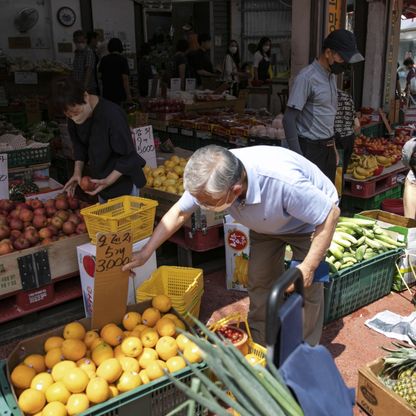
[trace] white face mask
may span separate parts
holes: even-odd
[[[226,210],[234,204],[235,198],[230,202],[225,202],[221,205],[215,206],[209,206],[199,203],[198,203],[201,207],[210,211],[217,212],[222,212]],[[227,201],[229,197],[230,193],[230,191],[229,191],[226,196],[225,201]]]
[[[72,116],[68,117],[75,123],[78,124],[83,124],[91,115],[93,111],[91,106],[87,103],[83,105],[82,106],[82,111],[78,114],[76,116]]]
[[[265,53],[269,51],[270,50],[270,46],[264,45],[266,46],[263,46],[262,50],[264,51],[262,52],[266,52]]]
[[[237,53],[238,48],[235,46],[231,46],[229,49],[230,53],[233,54]]]

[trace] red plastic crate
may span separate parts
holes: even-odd
[[[223,229],[223,225],[208,227],[205,232],[202,230],[198,230],[192,231],[192,229],[188,227],[184,227],[184,240],[186,247],[194,251],[207,251],[216,248],[224,244]]]
[[[17,307],[23,310],[30,310],[39,308],[41,306],[47,305],[54,300],[54,285],[55,284],[51,283],[37,288],[18,292],[16,296],[16,303]]]
[[[365,198],[369,198],[377,194],[395,186],[397,183],[397,179],[398,171],[392,173],[363,181],[354,180],[354,179],[345,178],[344,183],[344,193],[347,195],[360,197]]]

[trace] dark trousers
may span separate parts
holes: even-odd
[[[299,138],[299,143],[304,157],[316,165],[331,181],[331,182],[335,184],[336,170],[336,166],[335,141],[324,141],[320,140],[315,141],[304,138]]]
[[[345,137],[341,137],[337,135],[336,136],[336,145],[337,149],[341,149],[343,152],[343,174],[345,174],[353,152],[353,150],[355,135],[353,134]]]

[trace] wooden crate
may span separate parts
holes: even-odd
[[[0,298],[9,296],[17,291],[32,289],[46,284],[55,279],[79,274],[76,247],[89,242],[88,234],[84,233],[73,237],[65,238],[44,246],[38,246],[4,255],[0,257]],[[46,263],[46,258],[49,263],[49,273],[41,267]],[[33,272],[35,267],[40,272]]]

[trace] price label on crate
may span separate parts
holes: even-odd
[[[137,153],[146,160],[146,164],[152,168],[157,168],[156,153],[153,133],[153,129],[151,125],[132,129]]]
[[[196,87],[196,79],[194,78],[186,78],[185,81],[185,90],[188,91],[195,91]]]
[[[7,154],[0,154],[0,199],[9,199],[9,188],[8,169],[8,165]]]
[[[171,78],[170,83],[170,88],[172,92],[180,91],[181,89],[181,78]]]
[[[100,328],[107,323],[112,322],[121,322],[125,313],[128,293],[129,273],[121,270],[123,266],[130,262],[132,255],[132,236],[131,232],[112,233],[98,234],[96,248],[97,246],[94,283],[94,294],[92,316],[92,328]]]

